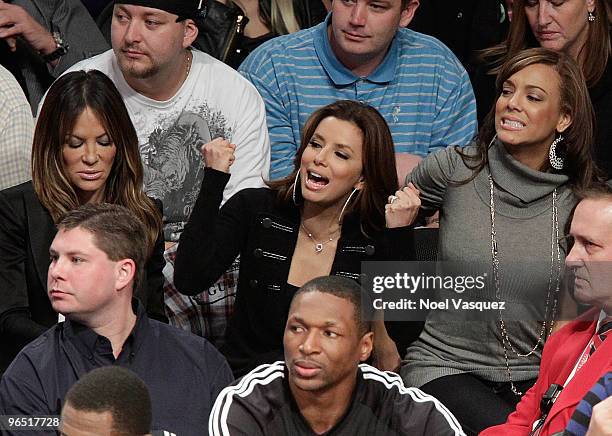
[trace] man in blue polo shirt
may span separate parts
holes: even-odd
[[[4,374],[0,384],[0,415],[42,416],[60,414],[66,394],[74,383],[95,368],[111,365],[125,367],[138,375],[149,388],[152,405],[152,430],[183,435],[203,435],[214,400],[219,393],[233,378],[227,362],[213,346],[204,339],[166,324],[148,319],[142,305],[131,296],[143,277],[145,260],[149,251],[144,227],[125,207],[106,204],[88,204],[68,213],[58,226],[58,232],[50,246],[50,264],[48,274],[48,294],[54,309],[66,317],[66,321],[56,325],[28,345],[20,352]],[[37,434],[56,434],[55,428],[36,428]]]
[[[399,166],[407,170],[406,161],[414,165],[413,155],[422,157],[435,150],[450,145],[466,145],[476,133],[476,110],[473,92],[467,73],[449,49],[436,39],[404,28],[412,19],[419,4],[419,0],[333,0],[331,13],[321,25],[289,35],[278,37],[262,45],[249,56],[240,67],[241,73],[255,85],[265,101],[272,151],[271,178],[280,178],[288,175],[293,169],[293,160],[300,142],[301,129],[309,115],[319,107],[339,99],[351,99],[366,102],[379,110],[389,124],[394,139]]]

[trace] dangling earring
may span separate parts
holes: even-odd
[[[345,202],[345,204],[344,204],[340,214],[338,218],[338,222],[340,225],[342,221],[342,217],[345,211],[345,210],[349,203],[352,197],[355,193],[359,191],[357,188],[353,188],[353,190]]]
[[[551,167],[557,170],[561,170],[564,166],[564,162],[561,157],[557,156],[557,152],[556,148],[564,139],[560,134],[552,143],[550,147],[549,154],[549,160]]]
[[[295,205],[297,206],[298,204],[296,197],[297,184],[298,182],[301,169],[301,167],[300,167],[297,172],[293,186],[292,198]]]
[[[588,11],[588,15],[587,16],[588,22],[594,22],[596,18],[594,11]]]

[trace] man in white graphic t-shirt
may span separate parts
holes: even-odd
[[[112,50],[78,63],[69,70],[97,69],[108,75],[122,94],[139,138],[140,151],[145,171],[145,190],[147,194],[162,201],[164,208],[164,232],[168,248],[177,241],[198,195],[203,177],[200,150],[205,143],[212,141],[235,144],[235,159],[231,178],[224,191],[224,201],[241,189],[262,186],[269,173],[270,151],[263,101],[254,87],[232,68],[206,54],[190,48],[199,31],[194,21],[201,13],[199,0],[126,0],[115,2],[111,28]],[[215,340],[223,333],[224,317],[231,312],[232,301],[223,285],[218,285],[202,293],[217,305],[211,309],[204,300],[199,305],[171,290],[165,301],[176,315],[174,323]],[[218,314],[221,319],[202,319],[202,312]],[[171,280],[171,263],[165,274]],[[166,252],[172,261],[173,248]]]

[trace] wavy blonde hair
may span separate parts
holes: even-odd
[[[268,27],[270,31],[276,35],[282,35],[299,31],[300,27],[295,12],[293,0],[258,0],[259,12],[259,17],[264,24]],[[232,0],[228,0],[230,4],[236,4]]]
[[[270,25],[273,32],[280,35],[284,34],[293,33],[299,31],[300,27],[296,18],[293,0],[271,0],[271,14]]]

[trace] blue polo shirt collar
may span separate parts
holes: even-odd
[[[345,86],[353,83],[360,79],[338,60],[332,50],[328,35],[328,26],[331,25],[331,13],[326,16],[325,21],[318,26],[317,33],[314,38],[314,47],[321,64],[330,78],[336,86]],[[393,80],[395,73],[399,54],[398,39],[396,34],[393,39],[389,49],[381,64],[368,76],[364,79],[374,83],[387,83]]]

